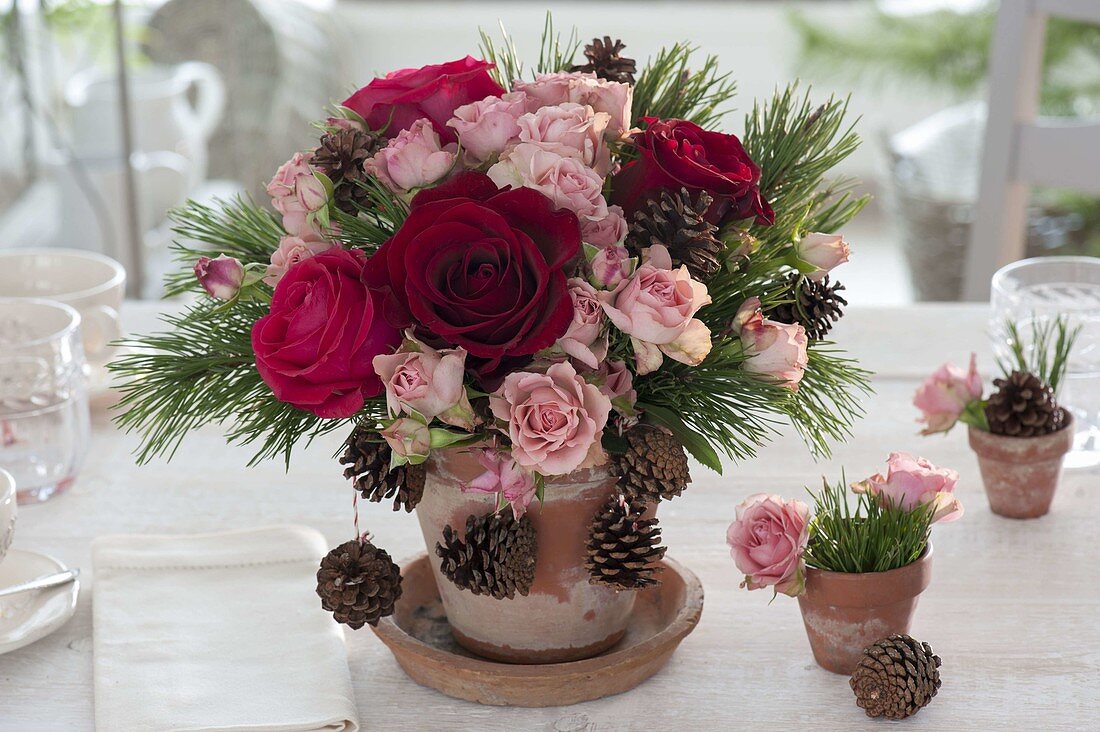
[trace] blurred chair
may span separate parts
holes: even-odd
[[[982,162],[979,196],[966,270],[964,296],[968,301],[988,299],[991,275],[1001,266],[1021,258],[1024,252],[1028,202],[1031,186],[1074,189],[1100,195],[1100,125],[1095,122],[1038,118],[1044,44],[1048,16],[1100,24],[1100,2],[1096,0],[1002,0],[995,28],[989,70],[989,108]]]

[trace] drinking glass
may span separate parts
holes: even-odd
[[[994,275],[991,285],[992,318],[990,330],[995,354],[1002,360],[1011,360],[1010,339],[1005,325],[1008,320],[1016,323],[1026,354],[1032,349],[1031,334],[1033,325],[1048,322],[1059,316],[1066,316],[1070,328],[1080,327],[1078,338],[1068,358],[1066,375],[1059,388],[1058,402],[1074,415],[1076,431],[1073,450],[1066,456],[1065,467],[1087,467],[1100,464],[1100,257],[1033,257],[1003,267]]]
[[[87,451],[90,427],[86,372],[79,313],[67,305],[49,300],[0,297],[0,467],[12,474],[18,489],[18,503],[42,502],[67,489],[76,477]]]

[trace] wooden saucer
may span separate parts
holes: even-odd
[[[703,589],[696,575],[667,556],[662,562],[661,586],[640,591],[624,638],[613,648],[596,657],[567,663],[522,665],[493,662],[475,656],[454,643],[426,553],[403,564],[403,592],[394,614],[381,620],[373,632],[388,646],[400,666],[416,682],[454,697],[490,705],[537,707],[567,705],[609,696],[630,690],[662,668],[681,641],[696,627],[702,611]]]

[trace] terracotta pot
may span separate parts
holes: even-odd
[[[1048,513],[1059,482],[1065,454],[1072,448],[1074,436],[1073,417],[1068,415],[1066,426],[1054,433],[1037,437],[1014,437],[995,434],[969,427],[969,444],[977,455],[984,486],[992,512],[1002,516],[1021,519],[1036,518]]]
[[[931,579],[932,547],[930,543],[921,558],[906,566],[884,572],[866,573],[845,573],[806,568],[806,591],[798,598],[813,655],[818,664],[829,671],[847,675],[854,671],[866,647],[890,634],[908,634],[920,593],[927,587]]]
[[[466,649],[489,659],[518,663],[555,663],[589,658],[611,647],[623,637],[634,603],[634,594],[588,583],[588,571],[583,567],[584,546],[592,517],[614,490],[615,480],[604,469],[586,470],[547,480],[544,503],[533,501],[528,510],[538,534],[538,554],[534,581],[529,596],[501,600],[461,590],[440,574],[435,547],[448,523],[463,537],[466,519],[470,514],[482,515],[495,509],[495,496],[479,493],[463,493],[459,486],[483,472],[473,450],[465,448],[435,451],[428,465],[424,495],[416,510],[446,615],[456,641]]]

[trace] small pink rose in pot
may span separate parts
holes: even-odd
[[[574,309],[573,318],[566,332],[557,342],[557,346],[572,358],[591,369],[596,369],[601,361],[606,358],[608,346],[608,336],[605,326],[605,317],[595,288],[587,282],[579,278],[571,278],[568,282],[570,295]]]
[[[455,164],[454,145],[442,146],[439,135],[427,119],[417,120],[409,129],[402,131],[365,163],[365,169],[374,175],[393,192],[404,193],[436,183],[449,173]]]
[[[469,161],[482,163],[500,154],[521,133],[517,120],[526,113],[527,97],[521,92],[511,92],[498,96],[493,96],[456,108],[452,119],[446,125],[454,129]]]
[[[474,426],[475,417],[463,384],[466,354],[465,349],[459,348],[438,351],[408,336],[405,343],[397,353],[374,356],[373,365],[386,390],[387,406],[391,415],[416,412],[429,420],[437,418],[444,422],[469,430]]]
[[[807,275],[812,279],[819,280],[823,278],[825,274],[841,264],[849,261],[850,251],[849,245],[844,239],[842,235],[834,235],[819,233],[808,233],[794,245],[795,254],[802,264],[808,265],[814,269]]]
[[[744,303],[735,318],[734,329],[739,333],[742,344],[749,356],[742,367],[747,371],[772,379],[793,391],[797,391],[799,382],[803,376],[808,360],[808,340],[804,326],[796,324],[791,325],[765,319],[761,311],[759,298],[753,297]]]
[[[210,296],[220,300],[230,301],[237,296],[242,286],[245,276],[245,268],[238,259],[223,254],[213,259],[204,256],[199,258],[194,267],[194,274],[204,289]]]
[[[272,253],[270,263],[267,267],[263,281],[272,287],[276,286],[289,269],[298,263],[337,246],[334,242],[325,239],[312,232],[308,232],[303,236],[286,235],[282,238],[276,251]]]
[[[492,449],[483,449],[478,456],[478,461],[485,471],[471,482],[460,485],[464,492],[478,492],[500,494],[512,508],[517,519],[523,515],[536,493],[536,481],[533,473],[520,467],[508,452]]]
[[[982,380],[977,371],[975,354],[971,354],[969,368],[965,371],[951,363],[945,363],[921,384],[914,396],[913,403],[922,413],[920,420],[925,426],[921,433],[927,435],[950,430],[972,405],[982,398]]]
[[[727,529],[727,542],[736,565],[745,576],[741,586],[751,590],[774,587],[775,592],[795,596],[801,594],[804,588],[803,554],[808,541],[810,512],[807,504],[796,500],[786,501],[779,496],[760,493],[748,497],[737,507],[736,518]]]
[[[953,493],[960,477],[956,471],[937,467],[924,458],[915,457],[907,453],[895,452],[888,457],[888,475],[876,474],[851,486],[854,492],[867,493],[891,506],[910,512],[921,506],[932,506],[932,523],[941,521],[948,522],[956,520],[963,515],[963,506]]]
[[[597,465],[606,459],[600,443],[611,408],[610,400],[595,386],[586,382],[567,361],[551,365],[545,373],[515,372],[508,374],[499,390],[490,397],[490,405],[495,417],[505,423],[512,446],[512,455],[519,465],[546,475],[563,475],[578,469]]]
[[[408,417],[402,417],[395,420],[380,433],[389,445],[395,455],[404,461],[415,464],[423,462],[428,457],[431,447],[431,434],[428,425],[414,418]]]

